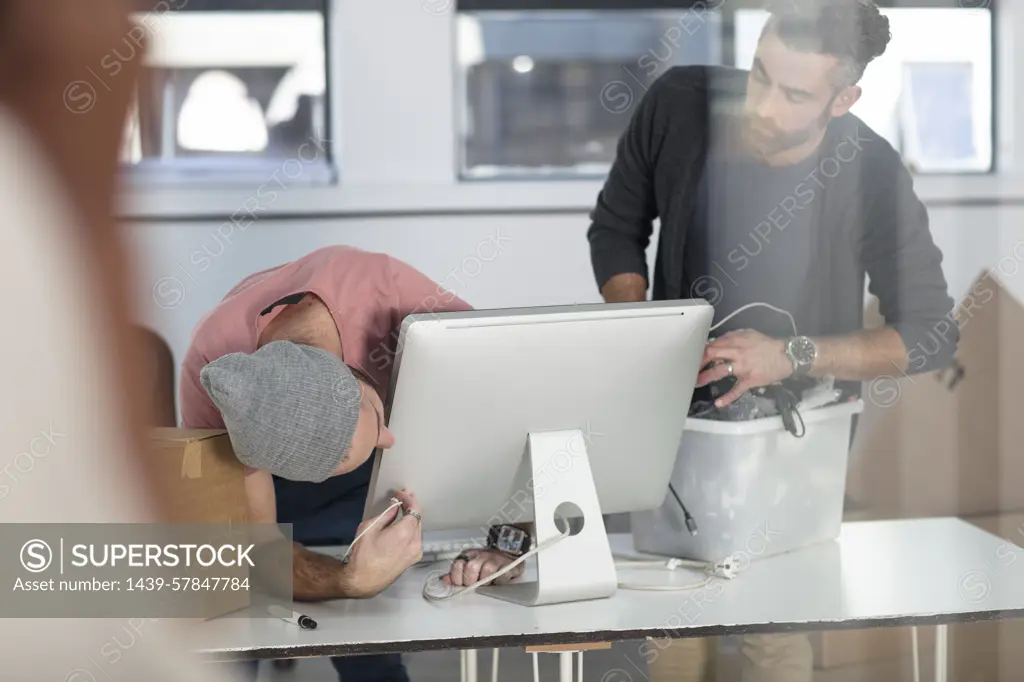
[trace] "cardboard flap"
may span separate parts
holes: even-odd
[[[200,441],[191,441],[186,444],[183,454],[181,464],[181,479],[199,479],[202,475],[202,445]]]
[[[227,431],[223,429],[194,429],[171,427],[157,427],[150,430],[149,437],[158,449],[181,451],[180,479],[198,479],[202,477],[202,468],[203,450],[209,440],[226,435]]]
[[[155,427],[150,429],[150,438],[159,442],[178,443],[185,443],[196,442],[223,435],[228,432],[224,429],[195,429],[171,427]]]

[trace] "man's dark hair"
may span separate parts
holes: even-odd
[[[869,62],[883,54],[891,38],[888,20],[871,0],[769,0],[766,8],[771,15],[763,31],[771,31],[785,44],[795,50],[831,55],[840,59],[841,64],[834,74],[833,83],[837,89],[857,84]]]

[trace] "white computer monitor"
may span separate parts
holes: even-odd
[[[615,588],[614,568],[601,515],[657,508],[665,498],[714,311],[703,299],[617,304],[596,304],[410,315],[402,322],[385,414],[396,441],[392,449],[376,453],[365,514],[366,519],[384,511],[394,490],[406,487],[416,494],[422,507],[423,530],[487,528],[494,524],[534,522],[538,540],[558,534],[554,512],[584,520],[580,532],[537,555],[538,567],[549,568],[540,576],[550,587],[547,596],[514,585],[490,588],[497,596],[529,604],[597,597]],[[587,551],[601,553],[590,590],[566,586],[579,580],[577,575],[558,575],[559,557],[583,558]]]

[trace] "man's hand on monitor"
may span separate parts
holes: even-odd
[[[422,558],[422,532],[421,523],[417,515],[422,513],[415,495],[407,491],[400,491],[395,495],[402,503],[405,515],[395,522],[399,510],[397,506],[371,526],[372,519],[362,522],[357,531],[357,535],[366,531],[352,549],[343,577],[347,594],[357,597],[372,597],[387,588],[406,570]]]
[[[492,575],[513,562],[515,558],[494,549],[482,549],[478,550],[467,550],[464,554],[468,559],[457,559],[453,562],[450,572],[444,579],[445,583],[458,587],[465,587],[473,584]],[[502,585],[507,583],[523,574],[525,563],[520,564],[492,582],[496,585]]]

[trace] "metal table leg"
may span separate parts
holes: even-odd
[[[944,624],[940,624],[936,628],[935,663],[935,678],[936,682],[947,682],[948,678],[948,625]]]
[[[559,680],[561,682],[573,682],[573,652],[569,651],[559,653],[559,663],[560,667]]]
[[[913,675],[913,682],[920,682],[920,665],[919,642],[919,635],[917,626],[913,626],[911,630],[912,642]]]

